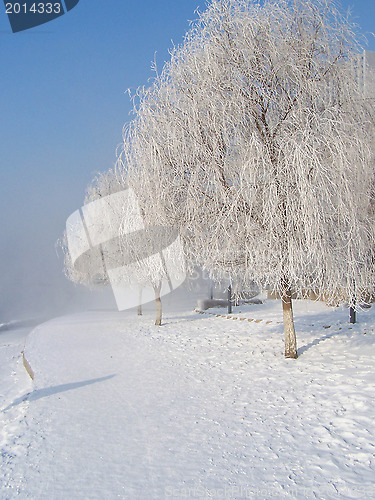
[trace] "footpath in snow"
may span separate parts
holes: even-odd
[[[2,499],[130,499],[201,498],[236,499],[255,498],[340,499],[375,498],[375,332],[375,308],[359,313],[359,324],[352,326],[347,323],[347,310],[329,308],[319,302],[295,301],[299,354],[298,360],[284,360],[280,302],[270,301],[265,304],[248,306],[233,315],[265,319],[257,323],[196,314],[191,304],[182,311],[166,312],[163,327],[154,327],[151,308],[140,318],[134,312],[94,311],[57,318],[38,326],[27,338],[25,353],[36,375],[32,386],[16,354],[16,367],[2,367],[3,372],[12,369],[12,390],[2,396],[2,461],[0,475]]]

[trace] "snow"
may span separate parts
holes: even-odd
[[[358,324],[349,326],[347,309],[330,307],[309,301],[294,301],[299,357],[296,361],[283,358],[283,332],[280,301],[235,308],[229,319],[195,312],[196,298],[175,301],[172,295],[165,299],[164,325],[155,328],[153,305],[147,306],[141,318],[133,311],[88,311],[53,319],[32,329],[25,327],[0,331],[1,471],[1,499],[137,499],[226,498],[230,499],[309,498],[335,499],[375,498],[375,387],[374,366],[375,344],[375,307],[358,313]],[[21,353],[24,336],[28,331],[24,353],[36,375],[32,383],[23,367]],[[206,311],[227,316],[225,309]]]

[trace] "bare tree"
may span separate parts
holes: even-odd
[[[359,48],[354,27],[340,12],[334,0],[266,0],[262,3],[245,0],[214,0],[187,34],[183,46],[175,48],[168,63],[151,88],[139,90],[136,118],[126,132],[125,156],[130,157],[133,173],[140,183],[138,191],[153,192],[153,209],[160,223],[177,227],[184,238],[186,252],[219,279],[225,273],[242,283],[267,285],[282,295],[286,357],[298,357],[292,310],[292,292],[302,295],[308,287],[327,297],[345,293],[350,306],[360,302],[374,283],[374,219],[369,210],[373,200],[373,147],[374,129],[372,101],[365,98],[358,74]]]

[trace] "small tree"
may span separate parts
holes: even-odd
[[[140,211],[137,200],[132,189],[121,181],[113,172],[109,171],[105,174],[101,174],[88,189],[83,209],[74,213],[68,220],[65,236],[65,268],[67,276],[73,281],[87,285],[110,284],[115,295],[116,301],[120,311],[138,304],[138,314],[141,314],[141,304],[155,299],[156,305],[156,325],[161,325],[162,317],[161,295],[179,285],[184,278],[184,261],[180,249],[180,242],[175,230],[171,233],[166,227],[150,226]]]
[[[91,240],[96,238],[99,234],[104,234],[108,225],[108,219],[96,217],[95,228],[91,234],[87,225],[87,221],[83,221],[85,215],[82,210],[78,210],[68,219],[67,228],[60,243],[64,253],[64,272],[68,279],[78,284],[82,284],[89,287],[103,285],[109,285],[108,276],[104,256],[103,248],[101,243],[97,244]],[[90,203],[103,199],[112,194],[123,191],[125,187],[116,176],[112,169],[104,173],[100,173],[87,188],[84,200],[84,207],[87,208]],[[119,254],[116,259],[121,260],[121,256]],[[93,217],[88,216],[92,223]],[[117,226],[119,222],[117,218]],[[115,223],[114,219],[111,223]]]
[[[186,251],[218,278],[225,273],[242,282],[268,285],[282,296],[285,337],[285,357],[298,357],[292,310],[292,291],[301,294],[310,287],[327,296],[341,294],[344,288],[350,305],[360,302],[366,291],[373,288],[375,272],[371,250],[374,246],[374,220],[368,209],[372,201],[374,116],[371,104],[364,96],[359,77],[359,50],[353,27],[331,0],[266,0],[263,4],[246,0],[214,0],[187,35],[184,44],[173,51],[170,61],[151,89],[141,91],[137,117],[128,134],[140,185],[153,185],[154,203],[160,222],[177,226],[184,238]]]

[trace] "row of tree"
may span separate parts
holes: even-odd
[[[303,294],[306,289],[313,289],[327,297],[344,294],[350,306],[360,303],[375,287],[374,156],[374,102],[364,92],[361,51],[356,30],[334,0],[212,0],[208,8],[191,27],[182,45],[173,49],[170,60],[155,78],[151,87],[139,89],[135,97],[134,120],[124,128],[124,143],[115,171],[102,176],[99,183],[89,191],[88,199],[126,187],[135,191],[146,226],[167,228],[180,234],[187,263],[209,270],[212,278],[218,280],[225,275],[243,286],[267,286],[282,296],[286,357],[298,357],[292,310],[292,293]],[[164,277],[159,273],[156,282]]]

